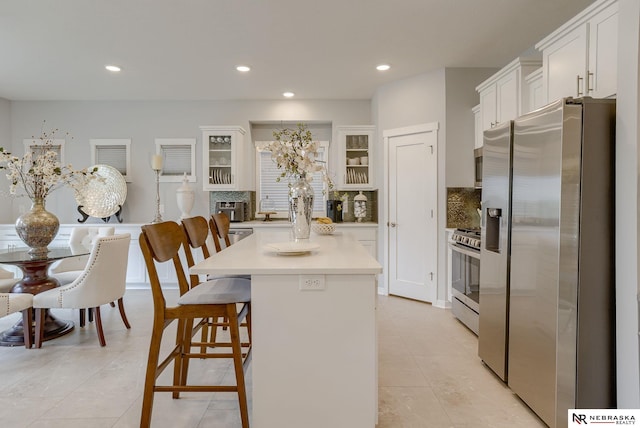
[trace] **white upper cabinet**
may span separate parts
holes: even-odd
[[[482,83],[475,89],[479,92],[480,106],[480,119],[481,131],[492,128],[502,122],[514,119],[527,111],[529,106],[529,93],[523,78],[541,66],[541,61],[536,58],[517,58],[498,72]]]
[[[238,126],[201,126],[203,146],[202,166],[203,170],[203,190],[207,191],[218,190],[246,190],[250,187],[247,178],[249,174],[245,165],[244,153],[245,153],[244,129]]]
[[[474,116],[475,135],[474,138],[474,148],[476,149],[483,146],[483,132],[481,124],[480,105],[475,105],[472,109]]]
[[[337,136],[339,144],[339,159],[337,179],[337,184],[338,189],[373,189],[373,178],[374,176],[372,164],[374,159],[374,148],[375,126],[364,125],[366,126],[343,126],[337,128]]]
[[[569,96],[573,97],[590,96],[596,98],[614,97],[617,91],[617,59],[618,7],[617,0],[601,0],[593,4],[540,42],[535,47],[543,53],[543,95],[545,103]]]
[[[527,113],[535,110],[542,107],[546,104],[546,98],[544,97],[543,86],[543,71],[541,67],[524,78],[528,88],[529,98],[529,104],[527,110],[522,113]]]

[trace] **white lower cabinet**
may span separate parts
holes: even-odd
[[[346,233],[352,234],[369,252],[371,256],[377,259],[377,225],[373,225],[369,227],[365,226],[350,225],[349,223],[343,223],[336,229]]]
[[[106,225],[115,227],[115,234],[129,233],[131,236],[131,241],[129,251],[129,256],[126,279],[128,287],[149,287],[148,278],[143,256],[138,242],[142,224],[121,224],[105,223],[95,224],[84,225],[66,224],[61,224],[58,233],[52,242],[49,246],[51,248],[68,246],[71,231],[74,227],[93,226],[102,226]],[[4,224],[0,226],[0,250],[20,248],[26,246],[20,239],[16,233],[14,224]],[[161,281],[176,282],[175,275],[169,275],[168,268],[161,280]],[[21,272],[17,267],[3,264],[3,268],[13,271],[20,276]]]

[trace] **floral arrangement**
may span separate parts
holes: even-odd
[[[272,153],[272,157],[279,169],[283,170],[277,181],[284,177],[295,178],[304,178],[308,181],[311,181],[314,173],[321,172],[323,179],[331,189],[334,185],[328,176],[323,162],[318,160],[319,154],[318,147],[318,143],[313,140],[311,131],[303,124],[298,124],[297,129],[292,129],[286,128],[279,131],[274,131],[273,135],[275,140],[264,148]]]
[[[71,165],[61,166],[57,158],[57,153],[54,149],[54,138],[58,128],[48,132],[43,131],[39,138],[32,137],[35,144],[22,158],[15,156],[0,147],[0,169],[5,169],[7,179],[11,182],[9,193],[14,196],[27,196],[33,201],[40,199],[44,200],[53,191],[65,185],[72,187],[75,191],[89,179],[94,177],[95,168],[90,171],[86,169],[74,170]]]

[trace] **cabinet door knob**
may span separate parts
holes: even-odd
[[[393,228],[395,228],[397,224],[392,222],[389,222],[388,225],[389,226]]]
[[[588,78],[586,82],[587,85],[586,89],[586,93],[588,94],[592,92],[593,92],[594,88],[593,81],[594,77],[594,73],[592,72],[588,72]]]

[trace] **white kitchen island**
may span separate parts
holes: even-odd
[[[265,246],[269,244],[287,242],[290,234],[279,232],[260,231],[195,265],[190,272],[197,274],[252,274],[252,371],[253,383],[252,428],[324,428],[331,427],[374,428],[377,418],[377,362],[376,317],[377,276],[382,270],[380,265],[354,237],[338,233],[327,236],[312,235],[309,242],[318,245],[317,249],[301,255],[280,255]],[[313,289],[304,289],[306,284]]]

